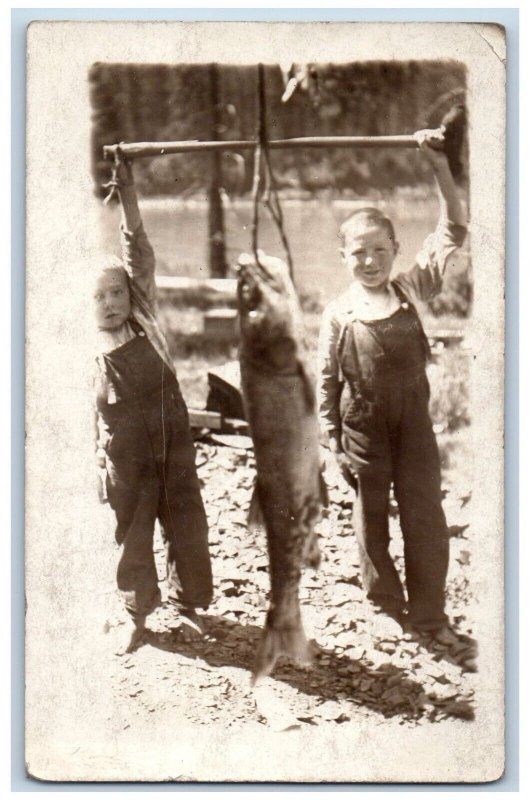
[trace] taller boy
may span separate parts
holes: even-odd
[[[444,595],[449,550],[447,526],[442,508],[439,457],[428,408],[429,388],[425,370],[429,347],[413,301],[426,301],[440,291],[447,259],[465,239],[465,220],[445,154],[436,148],[439,138],[435,131],[421,131],[415,134],[421,149],[433,167],[440,201],[440,219],[435,232],[428,237],[412,269],[389,280],[398,247],[392,223],[380,210],[369,207],[358,210],[341,226],[342,256],[353,280],[350,289],[326,308],[322,320],[319,347],[319,400],[321,425],[328,435],[329,445],[347,479],[356,486],[353,521],[359,548],[362,579],[369,598],[386,612],[400,614],[405,608],[404,590],[389,551],[389,493],[392,482],[399,511],[404,547],[409,623],[420,629],[431,632],[441,641],[450,641],[452,637],[444,610]]]

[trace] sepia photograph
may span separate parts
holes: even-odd
[[[26,357],[26,764],[28,775],[45,781],[316,782],[489,782],[504,771],[503,482],[505,35],[500,25],[456,23],[202,23],[36,22],[28,28]]]

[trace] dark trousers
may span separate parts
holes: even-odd
[[[356,430],[343,430],[343,446],[349,456],[357,481],[357,495],[353,511],[353,523],[358,543],[363,584],[369,597],[384,606],[398,608],[404,605],[404,593],[398,573],[389,552],[389,493],[393,482],[404,543],[404,558],[410,622],[425,629],[436,629],[445,623],[444,594],[449,554],[448,532],[441,502],[441,482],[439,456],[428,408],[429,390],[425,374],[408,383],[396,383],[374,389],[372,415]]]
[[[101,408],[110,436],[107,446],[107,494],[117,519],[116,540],[122,547],[117,574],[117,583],[128,611],[133,615],[148,615],[161,600],[153,549],[154,524],[159,520],[165,545],[169,598],[173,603],[206,608],[212,600],[212,577],[208,547],[208,528],[195,466],[195,451],[189,427],[188,414],[176,380],[145,337],[137,337],[106,356],[107,367],[118,401]]]

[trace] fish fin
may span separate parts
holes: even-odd
[[[286,630],[279,630],[266,626],[259,644],[254,664],[251,683],[253,687],[259,679],[267,677],[272,671],[277,660],[281,656],[287,656],[307,665],[312,664],[314,652],[306,638],[302,625]]]
[[[312,568],[316,569],[320,566],[321,558],[320,550],[318,542],[318,535],[312,530],[305,538],[302,556],[304,566],[308,566]]]
[[[263,512],[259,497],[258,483],[256,483],[252,493],[248,515],[247,524],[249,530],[259,530],[265,528],[265,521]]]
[[[298,360],[298,371],[302,379],[304,391],[304,396],[306,401],[307,409],[312,412],[316,406],[314,383],[305,363],[301,360]]]
[[[329,508],[329,495],[327,485],[325,481],[324,474],[324,466],[322,466],[319,473],[319,482],[320,496],[321,504],[323,508]]]
[[[297,523],[303,543],[301,556],[303,565],[311,567],[315,569],[319,567],[321,558],[318,540],[318,535],[314,529],[320,517],[320,504],[309,498],[301,509],[297,518]]]

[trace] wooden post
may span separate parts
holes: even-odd
[[[224,218],[221,193],[221,151],[217,150],[212,152],[211,161],[212,174],[208,192],[209,203],[208,224],[209,267],[211,277],[218,278],[226,277],[228,270],[226,260]],[[218,139],[220,121],[219,106],[219,78],[218,67],[217,63],[212,63],[209,68],[210,84],[210,100],[212,112],[211,125],[211,134],[214,141]]]

